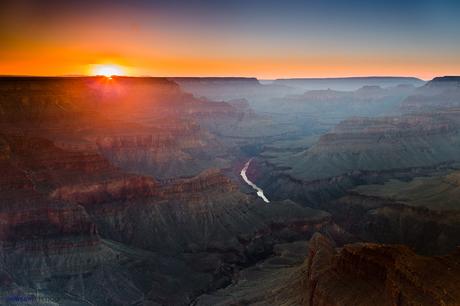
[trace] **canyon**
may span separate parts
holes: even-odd
[[[414,78],[298,79],[262,82],[254,78],[141,78],[115,77],[0,77],[0,300],[14,305],[14,297],[34,295],[58,305],[454,305],[459,304],[460,246],[459,181],[460,120],[459,95],[460,77],[440,77],[426,83]]]

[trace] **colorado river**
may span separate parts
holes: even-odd
[[[263,199],[266,203],[269,203],[270,202],[266,197],[264,194],[263,190],[256,185],[247,178],[246,172],[252,160],[252,158],[248,161],[247,161],[240,173],[241,176],[245,182],[255,190],[256,190],[258,196]]]

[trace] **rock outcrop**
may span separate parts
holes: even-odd
[[[315,236],[309,244],[310,255],[306,262],[308,269],[305,276],[308,280],[306,288],[308,295],[308,299],[304,305],[449,305],[456,305],[460,300],[458,289],[460,255],[458,251],[450,255],[439,257],[426,257],[417,255],[407,247],[400,245],[384,245],[365,243],[347,245],[337,251],[333,247],[324,237]]]

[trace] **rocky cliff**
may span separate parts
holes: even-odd
[[[110,79],[99,77],[49,78],[12,78],[0,78],[0,124],[4,133],[16,133],[49,139],[62,149],[74,151],[98,151],[112,163],[128,171],[164,178],[195,175],[210,167],[227,167],[229,162],[225,158],[229,148],[213,134],[215,125],[225,129],[246,121],[251,110],[247,108],[236,107],[226,102],[216,102],[205,99],[199,99],[182,91],[176,83],[162,78],[139,78],[117,77]]]
[[[459,146],[458,130],[459,118],[459,112],[453,109],[449,112],[421,115],[410,115],[394,117],[376,118],[355,118],[346,120],[337,125],[332,131],[321,136],[318,142],[306,151],[293,157],[277,161],[277,165],[292,168],[287,172],[303,180],[311,180],[337,176],[354,171],[365,170],[394,170],[415,167],[431,166],[445,162],[458,160],[456,153]]]
[[[391,114],[398,113],[401,101],[413,92],[415,88],[410,86],[400,86],[388,88],[383,88],[379,86],[364,86],[352,91],[344,91],[328,89],[323,89],[309,90],[300,95],[290,95],[280,98],[272,99],[269,103],[270,107],[275,111],[288,114],[293,112],[305,114],[304,116],[312,117],[316,120],[326,121],[327,120],[341,120],[351,116],[381,116],[385,114]]]
[[[309,243],[309,256],[306,262],[308,268],[305,276],[307,280],[305,289],[308,293],[308,300],[304,300],[306,305],[456,305],[460,298],[456,284],[459,280],[459,256],[458,252],[442,257],[425,257],[417,255],[408,248],[400,245],[382,245],[365,243],[348,245],[337,251],[322,235],[316,235]]]
[[[401,109],[406,112],[428,112],[460,106],[460,77],[456,76],[447,76],[443,77],[437,77],[417,89],[414,93],[410,95],[402,102]]]
[[[300,248],[300,245],[288,244],[278,246],[279,253],[265,261],[256,268],[244,270],[231,285],[210,295],[204,295],[198,299],[197,305],[230,305],[243,304],[266,305],[306,305],[310,306],[363,305],[457,305],[460,298],[457,287],[460,257],[458,250],[451,254],[441,257],[428,257],[417,255],[410,249],[402,245],[385,245],[369,243],[348,244],[338,249],[334,241],[323,234],[316,233],[304,247]]]
[[[0,169],[5,175],[0,180],[0,232],[2,272],[6,283],[0,293],[2,298],[28,294],[36,288],[53,301],[60,303],[95,303],[99,305],[121,305],[147,301],[165,304],[186,304],[203,292],[220,288],[231,280],[233,271],[271,255],[275,243],[305,239],[318,230],[342,234],[326,212],[301,207],[290,201],[275,203],[269,207],[254,197],[240,192],[237,184],[217,169],[211,169],[192,177],[160,180],[150,177],[126,173],[101,155],[98,147],[71,146],[53,139],[44,127],[32,132],[30,124],[27,128],[10,129],[0,136]],[[112,138],[112,146],[158,147],[170,145],[159,138]],[[197,127],[193,125],[172,129],[180,136],[188,137]],[[174,283],[162,284],[169,277]],[[39,131],[43,132],[42,138],[34,135]],[[180,284],[181,290],[174,289],[175,284]],[[65,129],[60,135],[67,135]]]

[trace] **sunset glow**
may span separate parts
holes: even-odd
[[[93,75],[102,76],[106,76],[104,77],[110,78],[113,76],[122,75],[124,74],[122,69],[118,66],[114,65],[95,65],[93,69]]]

